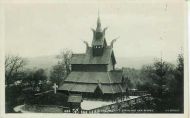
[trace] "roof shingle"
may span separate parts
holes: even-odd
[[[73,73],[72,71],[64,81],[67,82],[82,83],[99,83],[103,84],[102,83],[106,84],[115,83],[121,83],[122,79],[122,71],[118,71],[102,72],[85,72],[73,71]]]
[[[100,86],[101,84],[101,89],[103,93],[110,93],[112,94],[117,93],[124,92],[124,91],[121,85],[122,79],[122,71],[118,71],[102,72],[78,72],[72,71],[68,76],[60,86],[58,89],[59,90],[69,91],[76,92],[88,92],[93,93],[99,84]]]
[[[104,48],[104,51],[102,56],[95,56],[94,58],[92,51],[92,47],[88,47],[88,48],[85,54],[73,54],[71,60],[71,64],[109,64],[111,56],[112,52],[113,54],[112,48],[108,46],[109,47]]]
[[[98,86],[98,84],[92,84],[76,83],[66,82],[62,84],[63,85],[59,87],[58,90],[68,91],[73,92],[83,92],[94,93],[95,90]],[[104,94],[112,94],[125,92],[124,90],[121,86],[121,84],[101,84],[101,87],[100,88]]]

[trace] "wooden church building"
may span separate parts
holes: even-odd
[[[125,80],[122,75],[122,70],[115,70],[116,59],[115,58],[113,48],[113,44],[115,40],[112,40],[111,44],[109,46],[107,43],[105,36],[105,32],[107,28],[104,28],[102,31],[100,19],[98,16],[97,22],[97,26],[96,30],[92,29],[93,33],[93,39],[90,47],[87,42],[83,42],[86,44],[86,52],[83,54],[73,54],[71,60],[71,72],[63,82],[59,85],[58,92],[60,92],[64,93],[68,95],[73,94],[81,94],[83,99],[89,99],[108,100],[114,100],[119,97],[122,97],[124,94],[126,89],[126,85]]]

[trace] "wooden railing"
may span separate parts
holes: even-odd
[[[119,102],[104,106],[89,110],[83,110],[80,112],[85,114],[86,113],[114,113],[129,112],[153,112],[153,110],[149,109],[141,109],[140,107],[140,109],[135,106],[140,103],[141,104],[145,104],[146,101],[151,101],[152,99],[151,95],[150,94],[146,94],[146,95],[139,96],[139,97],[123,101]]]
[[[148,102],[152,101],[152,98],[150,94],[146,94],[146,95],[139,96],[135,98],[131,99],[127,99],[123,101],[119,101],[115,103],[108,105],[107,105],[100,107],[88,110],[83,110],[82,108],[80,113],[85,114],[102,113],[134,113],[134,112],[136,113],[141,112],[139,113],[150,112],[154,112],[153,110],[148,108],[144,108]],[[24,107],[24,109],[32,112],[47,112],[47,108],[49,109],[53,109],[56,111],[53,111],[59,113],[61,112],[65,113],[69,113],[71,112],[69,107],[66,107],[54,105],[29,105],[25,104]],[[143,107],[139,106],[140,103]],[[49,110],[48,112],[49,114]]]

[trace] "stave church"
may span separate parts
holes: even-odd
[[[59,92],[69,95],[75,94],[81,95],[83,99],[93,99],[107,101],[111,100],[114,101],[119,98],[122,98],[125,94],[127,86],[126,87],[125,79],[122,75],[122,70],[115,69],[116,61],[116,59],[114,55],[113,45],[115,41],[115,39],[108,45],[106,40],[105,33],[107,28],[102,29],[101,24],[100,18],[98,17],[97,21],[97,25],[96,29],[92,29],[93,34],[93,38],[90,46],[87,42],[83,42],[86,44],[86,52],[83,54],[73,54],[71,60],[71,71],[70,73],[65,80],[63,80],[59,86],[58,91]]]

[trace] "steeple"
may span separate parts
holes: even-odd
[[[107,43],[105,37],[105,32],[107,28],[104,28],[102,31],[100,18],[99,13],[98,11],[98,13],[97,24],[96,30],[92,29],[93,33],[92,47],[93,49],[93,56],[102,56],[104,51],[104,49],[107,45]]]
[[[98,12],[97,25],[96,32],[102,32],[101,23],[99,15],[99,14]]]

